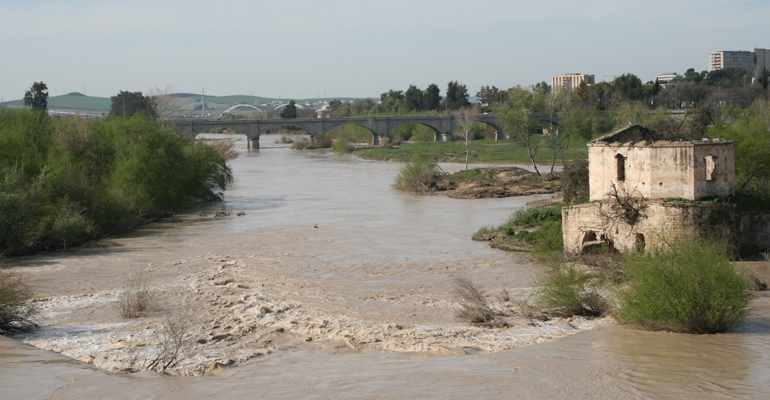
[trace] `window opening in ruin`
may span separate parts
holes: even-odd
[[[589,232],[586,232],[582,241],[582,244],[593,241],[596,241],[597,239],[596,233],[592,231],[587,231]]]
[[[644,252],[645,248],[645,238],[643,234],[641,233],[637,233],[636,238],[636,250],[640,252]]]
[[[616,160],[617,180],[620,181],[624,181],[625,179],[625,162],[626,158],[623,155],[620,154],[616,155]]]
[[[704,157],[705,162],[706,174],[706,180],[709,181],[713,180],[713,176],[715,171],[715,159],[716,158],[711,155],[706,155],[708,156]]]

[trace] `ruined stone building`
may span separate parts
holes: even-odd
[[[656,133],[637,125],[632,125],[588,143],[589,167],[590,203],[564,207],[562,213],[565,252],[576,254],[582,253],[585,248],[597,245],[609,245],[622,252],[659,245],[661,241],[683,233],[706,233],[724,238],[744,252],[770,244],[769,214],[765,213],[738,214],[736,204],[727,202],[727,198],[735,194],[734,142],[720,139],[706,139],[691,141],[665,141],[655,140]]]

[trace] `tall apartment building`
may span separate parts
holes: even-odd
[[[551,85],[553,89],[560,88],[565,88],[571,90],[577,87],[581,82],[585,82],[587,86],[595,84],[595,76],[593,75],[575,73],[573,74],[568,74],[560,76],[552,76],[551,81]]]
[[[748,51],[719,51],[711,53],[710,58],[710,66],[709,71],[731,68],[738,68],[743,69],[752,74],[756,77],[765,68],[770,69],[770,50],[755,48]]]

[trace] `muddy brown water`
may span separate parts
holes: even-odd
[[[490,398],[768,398],[770,382],[770,298],[763,295],[752,301],[753,313],[735,333],[700,336],[644,332],[611,323],[567,335],[551,329],[531,335],[532,344],[500,351],[482,350],[507,332],[496,332],[491,337],[459,327],[451,307],[451,282],[455,274],[470,277],[491,293],[503,287],[513,293],[524,292],[541,268],[525,259],[470,240],[470,235],[482,225],[498,223],[526,202],[548,196],[507,199],[455,200],[440,196],[421,197],[396,192],[389,187],[400,165],[334,155],[324,151],[292,151],[272,144],[273,136],[263,137],[262,150],[245,152],[233,162],[235,181],[223,204],[194,207],[179,217],[185,222],[152,224],[130,234],[109,238],[110,247],[44,254],[12,260],[7,267],[23,272],[40,297],[57,304],[45,309],[40,334],[0,339],[0,398],[153,398],[178,399],[211,397],[234,398],[453,398],[486,396]],[[285,345],[204,376],[166,376],[151,372],[114,372],[23,343],[28,342],[88,361],[88,355],[112,351],[109,345],[127,324],[115,316],[114,292],[120,288],[127,271],[151,267],[166,309],[199,307],[197,298],[177,294],[179,287],[193,287],[194,277],[213,268],[213,263],[227,260],[243,268],[231,279],[244,279],[278,302],[293,302],[305,313],[298,317],[350,321],[342,329],[357,334],[390,324],[401,324],[405,329],[447,331],[457,328],[459,335],[435,339],[447,347],[463,348],[466,355],[454,356],[428,351],[409,351],[408,342],[398,351],[354,351],[337,341],[306,341],[282,337]],[[232,211],[230,218],[211,218],[220,207]],[[222,347],[221,351],[245,351],[243,347]]]

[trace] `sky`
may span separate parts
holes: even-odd
[[[77,91],[91,96],[110,97],[122,90],[146,92],[171,85],[175,92],[202,93],[209,95],[249,95],[300,99],[320,97],[377,97],[390,89],[406,90],[411,83],[422,89],[435,82],[444,94],[449,80],[465,84],[472,96],[485,84],[503,89],[550,80],[550,76],[571,73],[594,74],[597,82],[630,72],[647,81],[664,72],[684,73],[686,69],[707,70],[710,52],[770,47],[770,0],[628,1],[609,0],[469,1],[454,0],[308,1],[301,0],[203,1],[83,1],[0,0],[0,95],[4,101],[20,99],[33,82],[45,81],[51,97]]]

